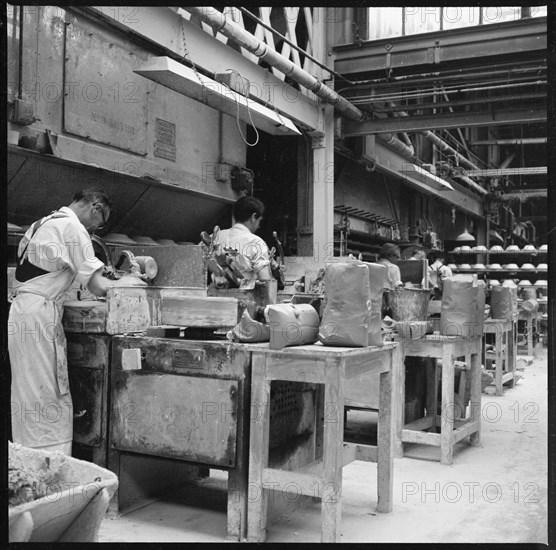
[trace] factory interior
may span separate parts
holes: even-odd
[[[313,6],[5,5],[6,82],[6,254],[2,382],[8,467],[8,542],[207,543],[495,543],[551,546],[556,528],[548,522],[555,479],[548,465],[554,449],[554,344],[555,194],[548,177],[554,162],[550,60],[553,66],[555,7],[536,1],[526,6]]]

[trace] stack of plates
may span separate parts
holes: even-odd
[[[461,252],[464,253],[470,253],[472,250],[470,246],[466,245],[462,246],[461,247]]]
[[[547,264],[545,263],[539,263],[537,267],[537,270],[540,271],[547,271]]]
[[[519,252],[519,247],[516,245],[511,245],[506,248],[507,253],[508,252]]]
[[[487,269],[494,270],[500,270],[502,269],[501,265],[497,263],[492,263],[494,264],[487,265]]]
[[[453,251],[454,253],[458,253],[461,252],[461,246],[454,248]]]
[[[506,264],[503,268],[509,271],[515,271],[519,270],[519,269],[518,265],[514,263],[509,263],[511,264]]]
[[[537,280],[534,285],[534,286],[539,287],[546,287],[548,286],[548,282],[545,280]]]
[[[480,253],[486,253],[487,251],[486,247],[482,245],[477,245],[479,246],[474,246],[472,249],[473,252]]]
[[[163,245],[177,245],[177,244],[174,240],[170,239],[158,239],[157,242],[158,244]]]
[[[448,264],[447,267],[453,271],[458,269],[456,264],[450,263],[452,264]]]
[[[520,280],[518,284],[519,287],[528,287],[533,286],[531,282],[528,280]]]
[[[523,249],[523,251],[527,252],[536,253],[537,251],[535,247],[536,246],[530,245],[526,245]]]
[[[533,264],[529,263],[525,263],[521,266],[521,270],[524,271],[533,271],[535,270],[535,266]]]
[[[490,252],[493,253],[503,252],[503,250],[502,246],[498,245],[495,245],[490,248]]]
[[[500,286],[500,282],[497,280],[493,279],[489,279],[488,282],[490,285],[491,286]]]
[[[460,264],[458,267],[459,270],[466,270],[471,269],[471,265],[469,264],[463,263],[465,264]]]
[[[127,244],[125,245],[133,244],[133,245],[137,244],[135,241],[124,234],[114,233],[110,233],[101,238],[103,241],[115,244]]]
[[[478,271],[481,271],[486,269],[484,264],[479,263],[472,265],[472,268]]]
[[[138,244],[145,245],[154,245],[158,246],[159,243],[147,236],[133,236],[133,238]]]
[[[544,244],[539,247],[539,252],[547,252],[548,250],[548,246],[545,244]]]

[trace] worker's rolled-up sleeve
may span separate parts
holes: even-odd
[[[262,239],[258,240],[254,240],[245,245],[243,249],[243,255],[250,259],[253,272],[256,274],[262,269],[270,264],[269,253],[268,247],[264,241]]]
[[[89,235],[84,228],[73,228],[68,229],[69,234],[65,235],[69,258],[71,267],[75,274],[75,281],[84,286],[87,286],[93,274],[104,267],[103,262],[96,258],[94,251],[93,244]]]

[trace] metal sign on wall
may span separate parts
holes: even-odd
[[[65,66],[64,99],[64,130],[85,138],[143,155],[147,154],[147,85],[144,80],[133,73],[134,69],[143,64],[147,58],[146,54],[129,42],[119,44],[115,35],[108,35],[105,30],[91,22],[84,19],[75,18],[67,30]]]
[[[173,161],[176,161],[176,124],[157,118],[155,120],[155,131],[154,156]]]

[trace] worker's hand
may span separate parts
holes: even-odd
[[[148,286],[147,282],[140,278],[138,274],[132,273],[125,274],[120,278],[113,281],[111,286],[115,287],[126,286],[133,286],[144,287]]]

